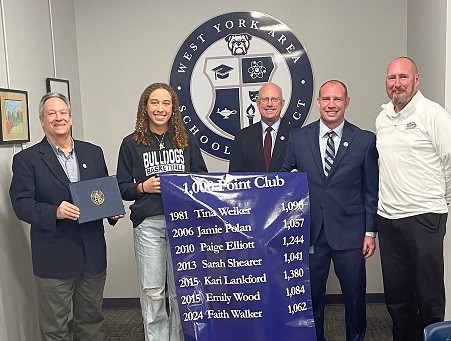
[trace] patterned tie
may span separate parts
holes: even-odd
[[[334,131],[330,131],[325,134],[328,136],[325,154],[325,164],[324,173],[326,177],[327,177],[330,171],[335,158],[335,149],[334,142],[333,138],[337,135]]]
[[[268,172],[269,170],[271,158],[272,141],[271,130],[272,132],[272,127],[268,127],[266,130],[266,133],[264,141],[264,156],[266,171]]]

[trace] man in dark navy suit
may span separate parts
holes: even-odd
[[[254,124],[241,130],[236,134],[230,157],[229,172],[277,172],[281,170],[286,148],[290,126],[282,122],[280,115],[285,102],[283,98],[282,91],[280,87],[273,83],[267,83],[261,87],[257,101],[257,106],[261,115],[261,121]]]
[[[72,204],[69,188],[70,182],[108,176],[107,168],[101,148],[92,144],[72,139],[70,132],[72,123],[70,104],[66,97],[58,93],[48,93],[42,97],[39,107],[39,116],[45,135],[41,142],[15,155],[13,161],[13,177],[10,189],[11,202],[17,217],[31,225],[31,241],[33,270],[36,279],[38,302],[38,315],[42,340],[70,340],[67,324],[72,305],[73,317],[73,340],[103,340],[101,329],[103,323],[102,310],[103,291],[106,277],[106,245],[102,220],[79,224],[77,220],[80,214],[78,207]],[[122,215],[110,219],[111,224]]]
[[[350,101],[345,84],[336,80],[331,80],[321,86],[317,103],[320,113],[320,120],[312,123],[303,128],[293,129],[290,134],[283,170],[306,172],[308,177],[309,185],[311,225],[310,272],[313,310],[318,340],[324,340],[324,314],[326,285],[331,259],[334,263],[334,268],[341,285],[345,306],[347,340],[364,340],[366,325],[366,308],[365,304],[366,280],[365,259],[373,255],[375,248],[375,217],[377,206],[378,180],[378,156],[375,144],[375,133],[362,130],[344,119],[345,111]]]

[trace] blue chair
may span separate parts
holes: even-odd
[[[424,329],[424,341],[451,341],[451,321],[443,321],[445,322],[440,322],[434,323],[428,326]]]

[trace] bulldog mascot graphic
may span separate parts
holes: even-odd
[[[242,34],[230,34],[225,37],[225,39],[228,45],[229,50],[231,51],[232,55],[246,55],[250,45],[250,41],[252,37],[250,34],[244,33],[240,33]]]

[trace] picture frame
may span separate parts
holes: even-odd
[[[70,103],[70,91],[69,80],[62,79],[56,78],[46,78],[46,91],[49,92],[55,92],[63,94],[69,101]]]
[[[0,112],[1,120],[0,139],[0,143],[30,142],[29,116],[28,105],[28,95],[27,91],[10,89],[0,88]]]

